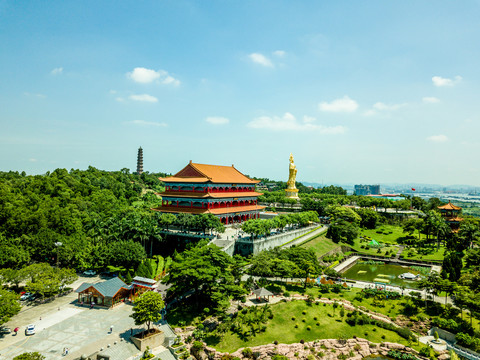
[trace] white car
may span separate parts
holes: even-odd
[[[82,273],[87,276],[92,276],[96,275],[96,272],[93,270],[87,270]]]
[[[28,325],[25,330],[25,335],[34,335],[35,333],[35,325],[31,324],[32,325]]]

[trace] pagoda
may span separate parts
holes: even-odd
[[[458,217],[462,209],[463,208],[453,205],[449,200],[448,204],[441,206],[438,207],[443,218],[446,222],[451,228],[454,232],[458,231],[460,222],[464,219]]]
[[[143,150],[141,147],[138,149],[137,160],[137,172],[140,176],[143,172]]]
[[[255,185],[261,181],[250,179],[239,171],[233,166],[226,166],[199,164],[190,161],[188,165],[173,176],[158,179],[165,183],[165,191],[159,194],[162,198],[162,206],[154,209],[160,212],[177,214],[181,213],[194,214],[213,214],[224,224],[240,223],[250,219],[255,219],[259,217],[259,212],[265,207],[257,205],[257,198],[262,194],[255,191]]]

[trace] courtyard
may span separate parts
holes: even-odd
[[[7,324],[12,329],[19,326],[20,330],[16,336],[11,334],[7,335],[0,339],[0,360],[7,360],[25,352],[39,352],[48,359],[58,359],[62,354],[64,348],[69,348],[69,353],[64,359],[73,359],[79,357],[83,354],[89,355],[103,348],[107,353],[111,353],[115,359],[126,359],[138,353],[137,349],[129,340],[131,329],[135,333],[140,331],[140,327],[134,325],[133,319],[129,317],[132,311],[132,305],[122,304],[111,309],[82,307],[78,305],[76,300],[77,294],[73,292],[66,296],[57,299],[50,303],[25,308]],[[27,324],[34,324],[36,329],[36,335],[26,336],[24,330]],[[84,282],[84,278],[75,283]],[[112,325],[113,331],[109,332]],[[87,281],[93,281],[90,277]]]

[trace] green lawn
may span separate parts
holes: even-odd
[[[301,247],[308,248],[312,249],[316,254],[319,257],[342,245],[335,243],[326,237],[326,232],[314,238],[306,241],[300,245]]]
[[[402,227],[398,226],[390,225],[382,225],[374,229],[362,229],[360,235],[367,236],[375,240],[380,243],[391,244],[397,244],[399,238],[404,238],[407,234],[404,233]]]
[[[365,247],[369,242],[364,239],[360,239],[358,238],[354,240],[354,245],[350,246],[356,251],[364,254],[381,256],[385,256],[386,252],[391,252],[389,253],[395,255],[399,249],[398,246],[391,245],[387,245],[380,248],[380,253],[378,248],[369,247],[371,248],[365,248]],[[361,247],[363,244],[364,248]],[[381,243],[380,241],[377,242]]]
[[[437,246],[435,246],[428,248],[424,248],[406,249],[402,252],[402,256],[404,259],[408,259],[424,261],[437,260],[443,260],[445,252],[445,248],[442,244],[437,252]]]
[[[311,295],[317,298],[324,298],[350,301],[354,305],[358,307],[362,306],[370,311],[382,314],[394,318],[401,314],[404,306],[405,300],[404,298],[397,299],[381,300],[379,301],[372,298],[357,298],[357,294],[361,293],[363,289],[357,288],[349,288],[344,290],[339,293],[329,292],[321,292],[319,287],[310,287],[304,290],[302,286],[298,286],[291,284],[286,285],[280,282],[276,282],[266,286],[266,288],[273,292],[278,293],[288,291],[291,296],[295,294],[307,295]],[[422,312],[419,308],[418,312]]]
[[[304,301],[299,300],[285,303],[279,303],[272,306],[274,317],[268,321],[266,331],[258,333],[255,337],[250,337],[248,340],[240,339],[238,335],[228,332],[219,340],[215,338],[206,338],[207,344],[214,347],[220,351],[227,352],[233,352],[242,347],[251,347],[270,343],[277,341],[280,343],[295,343],[301,340],[310,341],[317,339],[351,338],[355,336],[366,338],[371,341],[377,343],[384,341],[388,341],[407,344],[407,341],[394,332],[379,328],[374,325],[365,325],[349,326],[340,315],[340,306],[334,311],[333,305],[315,304],[310,306]],[[302,315],[302,311],[306,311],[306,315]],[[307,326],[311,326],[311,330],[307,330]],[[315,316],[318,320],[313,320]],[[295,316],[295,320],[291,319]],[[305,322],[301,321],[305,318]],[[298,323],[298,327],[294,326]]]

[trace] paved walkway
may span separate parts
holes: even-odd
[[[403,251],[405,247],[404,245],[399,245],[399,249],[396,254],[395,259],[398,260],[399,260],[400,256]]]
[[[16,336],[11,336],[7,344],[1,343],[0,360],[10,359],[24,352],[30,352],[37,351],[43,354],[47,360],[60,358],[65,347],[69,348],[70,352],[64,359],[73,359],[84,354],[88,355],[103,348],[107,349],[109,345],[122,347],[122,353],[126,353],[125,357],[114,357],[120,360],[125,359],[138,352],[134,345],[124,340],[129,337],[131,328],[136,328],[133,321],[129,316],[131,312],[131,305],[122,304],[112,309],[92,309],[76,306],[71,304],[64,309],[49,315],[35,322],[37,333],[31,336],[25,336],[23,330]],[[110,328],[113,324],[113,332],[110,334]]]
[[[359,259],[362,257],[358,256],[352,256],[345,261],[339,264],[335,267],[334,268],[335,271],[339,273],[344,269],[354,263]]]

